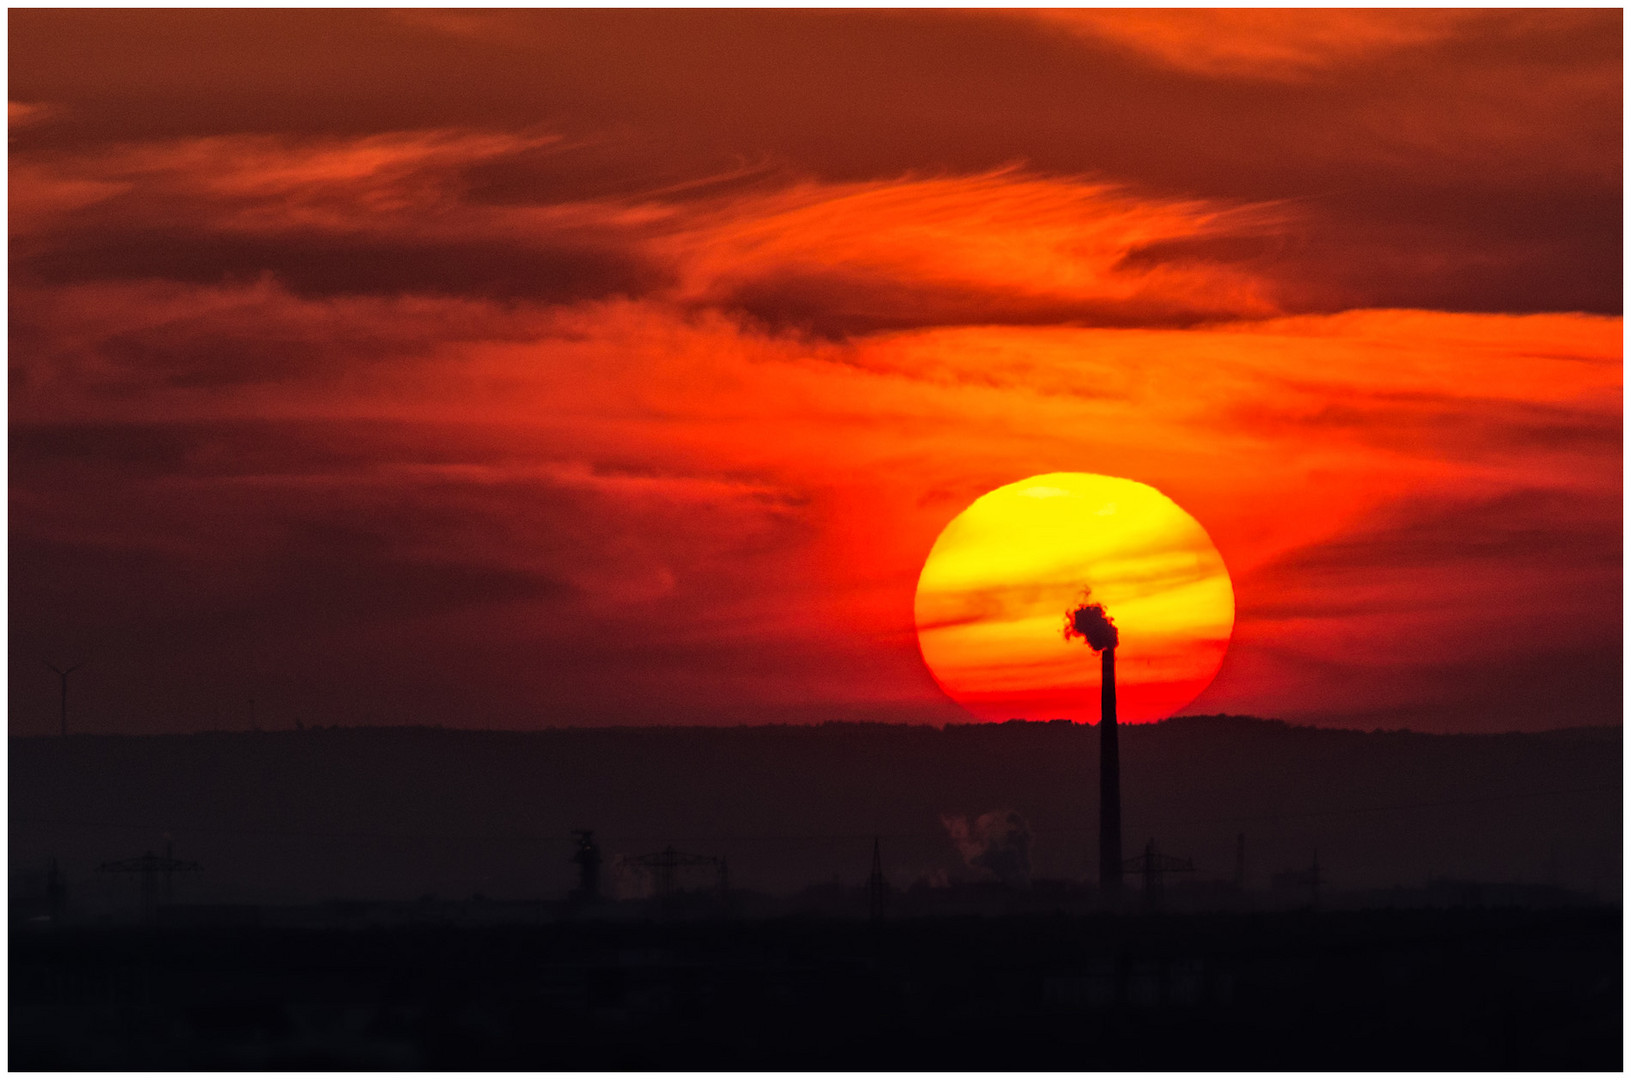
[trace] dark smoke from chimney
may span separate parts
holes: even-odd
[[[1066,624],[1063,631],[1065,639],[1081,638],[1096,652],[1115,648],[1119,642],[1118,631],[1102,604],[1089,602],[1092,589],[1084,589],[1079,604],[1066,613]]]

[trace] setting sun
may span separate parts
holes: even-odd
[[[1121,720],[1137,723],[1167,717],[1191,702],[1214,679],[1227,648],[1235,614],[1233,588],[1222,558],[1199,522],[1154,488],[1131,480],[1085,473],[1051,473],[1009,484],[983,495],[947,525],[928,555],[917,588],[914,616],[924,660],[946,694],[983,719],[1098,719],[1098,666],[1087,648],[1061,634],[1065,611],[1088,589],[1117,625]]]

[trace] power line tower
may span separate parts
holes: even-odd
[[[870,875],[866,887],[870,919],[879,920],[884,916],[888,898],[889,886],[883,874],[879,837],[875,837]]]
[[[53,921],[60,921],[66,912],[67,898],[67,888],[66,881],[59,868],[57,860],[54,856],[50,861],[46,881],[46,890],[50,914]]]
[[[135,874],[140,876],[140,903],[143,921],[150,921],[154,918],[161,881],[165,902],[169,903],[173,897],[173,874],[183,872],[198,872],[203,868],[196,862],[173,859],[171,846],[166,845],[166,856],[158,856],[149,851],[136,858],[104,862],[97,867],[98,872],[108,873]]]
[[[662,851],[634,857],[630,862],[651,874],[654,894],[661,900],[668,901],[678,892],[678,872],[682,869],[696,867],[712,867],[715,872],[718,890],[722,897],[728,892],[729,885],[728,866],[723,858],[678,852],[670,846]]]
[[[1128,871],[1141,873],[1143,881],[1143,900],[1145,907],[1154,910],[1160,906],[1163,890],[1164,875],[1175,873],[1194,873],[1194,862],[1158,852],[1153,838],[1148,841],[1143,855],[1124,861],[1123,868]]]
[[[1306,889],[1310,908],[1317,909],[1320,902],[1321,887],[1324,883],[1324,875],[1315,851],[1311,865],[1307,869],[1293,870],[1274,875],[1274,886],[1276,890],[1297,891]]]
[[[47,661],[42,661],[48,668],[59,676],[60,684],[60,711],[59,715],[60,733],[62,737],[66,738],[67,703],[68,699],[68,676],[83,666],[83,663],[75,664],[65,669],[59,668]]]

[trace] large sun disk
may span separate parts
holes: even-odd
[[[1162,492],[1136,481],[1086,473],[1052,473],[1006,485],[979,498],[945,527],[925,562],[916,593],[915,614],[922,657],[942,689],[974,714],[988,720],[1067,718],[1091,722],[1098,719],[1098,665],[1084,644],[1064,640],[1061,631],[1064,613],[1087,587],[1117,623],[1118,718],[1129,723],[1158,720],[1183,708],[1211,683],[1221,663],[1235,621],[1232,585],[1220,554],[1201,525]]]

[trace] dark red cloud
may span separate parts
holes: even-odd
[[[1416,33],[1387,31],[1389,12],[1370,17],[1385,32],[1354,35],[1365,47],[1336,51],[1318,35],[1289,36],[1303,58],[1288,83],[1271,66],[1266,77],[1171,67],[1172,52],[1128,50],[1126,37],[1062,32],[1046,20],[907,12],[513,12],[424,14],[380,12],[33,12],[12,14],[12,98],[59,107],[59,115],[15,135],[12,153],[117,141],[258,132],[338,135],[435,128],[514,130],[543,124],[591,147],[557,168],[536,153],[476,165],[475,190],[507,200],[548,202],[582,192],[623,195],[775,161],[829,180],[888,178],[919,170],[980,171],[1019,161],[1043,173],[1104,176],[1155,192],[1241,201],[1294,200],[1306,214],[1295,235],[1294,279],[1305,283],[1304,307],[1414,306],[1469,310],[1619,310],[1620,20],[1619,12],[1482,12]]]
[[[299,295],[474,295],[499,299],[559,303],[616,295],[637,295],[655,291],[666,279],[660,269],[643,263],[631,252],[582,246],[525,245],[488,241],[389,240],[295,231],[248,237],[158,228],[121,230],[96,229],[38,256],[18,261],[15,267],[46,284],[125,279],[158,279],[205,284],[251,281],[268,274]]]
[[[1554,626],[1559,722],[1608,717],[1604,658],[1618,649],[1619,324],[1570,312],[1618,314],[1621,284],[1620,12],[1087,13],[760,11],[27,11],[10,13],[11,686],[19,731],[49,721],[55,686],[38,661],[92,659],[76,688],[88,725],[120,730],[239,725],[252,695],[264,722],[384,720],[486,724],[947,715],[911,638],[911,584],[940,526],[982,491],[1033,473],[1081,468],[1154,482],[1206,524],[1236,575],[1241,634],[1206,708],[1319,718],[1387,716],[1426,726],[1530,725],[1537,713],[1487,689],[1527,663],[1485,646],[1480,624],[1524,610]]]
[[[1237,645],[1208,695],[1228,696],[1244,674],[1237,662],[1259,641],[1268,664],[1301,673],[1257,706],[1283,716],[1334,719],[1360,726],[1415,726],[1435,730],[1537,730],[1566,724],[1616,724],[1620,709],[1622,526],[1616,505],[1594,493],[1520,489],[1487,499],[1417,495],[1384,507],[1333,539],[1297,550],[1237,580]],[[1347,644],[1329,649],[1327,639]]]
[[[661,721],[671,709],[698,720],[706,709],[748,701],[777,704],[777,693],[752,692],[814,663],[797,627],[769,641],[741,625],[741,610],[808,540],[799,500],[759,485],[603,469],[514,467],[501,439],[432,429],[352,427],[341,440],[319,424],[14,427],[11,555],[13,623],[12,683],[29,703],[35,656],[78,650],[96,663],[78,704],[103,727],[120,714],[146,727],[209,727],[218,706],[241,728],[247,698],[256,697],[261,721],[287,727],[296,715],[348,723],[361,700],[372,714],[428,723],[480,714],[488,724]]]

